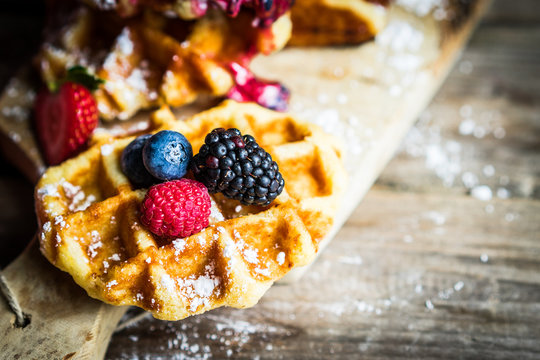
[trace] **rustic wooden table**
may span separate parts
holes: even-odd
[[[540,3],[534,0],[495,1],[446,83],[409,133],[400,150],[368,195],[305,277],[297,284],[274,286],[254,309],[243,310],[221,309],[179,322],[162,322],[147,317],[113,335],[106,359],[183,359],[238,358],[247,359],[282,358],[286,359],[417,358],[531,359],[540,357],[540,84]],[[12,166],[0,158],[0,260],[3,267],[19,253],[35,232],[31,184]],[[28,60],[39,40],[41,13],[39,2],[21,5],[12,0],[0,6],[0,88],[20,64]]]

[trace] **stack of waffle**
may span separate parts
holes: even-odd
[[[61,1],[50,6],[50,19],[46,39],[37,60],[43,81],[50,82],[62,77],[71,65],[83,65],[105,80],[106,84],[96,94],[100,116],[103,120],[128,119],[139,110],[163,105],[180,106],[191,102],[203,95],[224,96],[232,89],[236,79],[230,67],[239,65],[247,68],[251,59],[258,53],[268,54],[280,49],[290,40],[290,44],[303,46],[318,45],[352,44],[371,39],[384,25],[386,0],[297,0],[289,13],[290,0],[250,0],[244,1],[208,0],[129,0],[86,0],[86,5]],[[270,11],[261,10],[266,4]]]

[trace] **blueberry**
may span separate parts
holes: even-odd
[[[182,178],[187,172],[188,166],[193,154],[191,145],[183,135],[177,132],[168,130],[164,130],[155,134],[148,139],[142,151],[144,165],[149,172],[157,178],[168,181]]]
[[[150,174],[143,164],[142,151],[146,141],[152,136],[148,134],[140,136],[135,139],[123,150],[121,158],[121,165],[123,173],[127,176],[131,183],[136,187],[148,187],[157,182],[160,181]]]

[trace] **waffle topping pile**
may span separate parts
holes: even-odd
[[[229,129],[217,128],[208,133],[198,154],[192,160],[192,146],[183,134],[170,130],[162,130],[152,135],[148,134],[137,137],[123,149],[121,159],[122,170],[134,187],[141,187],[162,181],[167,182],[152,186],[146,195],[141,208],[141,220],[153,234],[163,237],[186,237],[198,232],[207,226],[210,213],[210,202],[208,194],[222,192],[226,197],[240,201],[244,205],[268,205],[283,191],[284,181],[277,164],[267,152],[259,146],[252,135],[244,135],[236,128]],[[182,178],[186,175],[189,164],[197,181]]]
[[[134,305],[144,308],[160,319],[177,320],[222,306],[242,308],[253,306],[273,283],[294,267],[306,265],[314,259],[319,243],[330,231],[345,185],[346,176],[338,142],[313,124],[298,121],[289,115],[268,110],[256,105],[228,101],[221,105],[179,122],[169,109],[164,107],[152,115],[153,136],[143,138],[105,138],[77,156],[47,170],[37,185],[35,196],[41,251],[52,264],[69,273],[90,296],[115,305]],[[201,149],[207,143],[223,145],[208,150],[225,168],[224,175],[231,169],[235,175],[228,188],[211,194],[204,183],[192,179],[189,170],[184,178],[154,184],[148,188],[141,188],[133,183],[131,176],[123,171],[126,153],[131,152],[140,159],[150,139],[164,130],[183,134],[194,149]],[[239,178],[247,190],[238,194],[250,196],[250,189],[255,188],[255,196],[264,196],[258,187],[274,190],[278,176],[274,160],[285,183],[281,192],[269,205],[253,203],[246,205],[227,196],[228,190]],[[246,152],[251,162],[234,163],[244,156]],[[253,175],[262,171],[256,179],[246,175],[251,165]],[[207,165],[215,166],[215,158],[206,157]],[[170,150],[176,154],[179,147],[173,146]],[[221,185],[221,172],[215,188]],[[131,146],[139,150],[125,150]],[[252,188],[245,185],[254,181]]]

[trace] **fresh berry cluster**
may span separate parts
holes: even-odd
[[[284,185],[284,179],[279,171],[277,163],[273,161],[271,155],[261,148],[251,135],[242,135],[238,129],[229,129],[217,128],[205,137],[205,143],[194,157],[191,166],[195,178],[207,186],[210,193],[221,192],[227,197],[238,200],[244,204],[268,205],[282,192]]]
[[[168,238],[175,237],[186,237],[198,232],[208,226],[211,204],[208,192],[204,185],[196,181],[182,178],[187,172],[192,156],[192,148],[185,136],[175,131],[164,130],[152,135],[148,134],[137,137],[124,149],[121,159],[122,170],[134,186],[145,187],[155,184],[149,188],[141,207],[141,221],[153,233],[159,236]]]
[[[251,135],[242,135],[238,129],[226,129],[218,128],[207,135],[199,153],[193,157],[191,145],[183,135],[173,131],[165,130],[152,135],[142,135],[133,140],[123,151],[121,161],[123,172],[136,187],[150,187],[141,207],[141,221],[153,233],[159,236],[168,238],[189,236],[208,226],[211,203],[209,193],[221,192],[227,197],[238,200],[244,204],[268,205],[283,191],[284,181],[277,164],[265,150],[260,147]],[[189,165],[197,181],[183,178],[188,170]]]
[[[182,179],[162,183],[152,186],[148,191],[141,207],[141,222],[153,233],[159,236],[169,238],[179,237],[183,238],[199,232],[209,225],[209,218],[211,211],[211,201],[206,187],[202,184],[194,180],[188,179]]]

